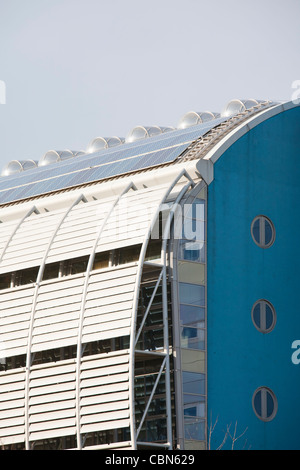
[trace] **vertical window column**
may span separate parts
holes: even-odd
[[[182,397],[184,440],[184,449],[205,449],[206,435],[206,264],[206,215],[206,187],[196,197],[187,199],[182,208],[182,236],[178,243],[178,256],[177,267],[178,287],[179,309]]]

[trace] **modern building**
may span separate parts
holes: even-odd
[[[300,317],[298,304],[300,247],[300,107],[295,104],[252,100],[232,100],[219,115],[211,112],[191,112],[184,115],[176,128],[136,126],[126,137],[95,138],[85,151],[49,151],[38,162],[31,160],[10,162],[3,170],[0,182],[0,443],[2,449],[148,449],[152,450],[233,448],[258,449],[300,449],[299,425],[300,421]]]

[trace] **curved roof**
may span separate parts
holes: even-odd
[[[61,151],[56,151],[53,157],[62,160],[56,165],[42,166],[39,162],[39,167],[28,171],[10,175],[0,179],[0,204],[4,204],[79,186],[85,184],[90,184],[124,175],[167,165],[180,163],[187,160],[198,159],[207,160],[208,152],[213,163],[213,157],[219,149],[219,144],[229,132],[237,136],[237,131],[241,128],[247,131],[249,122],[258,123],[272,115],[282,112],[289,107],[296,106],[291,103],[280,104],[268,101],[248,100],[232,100],[224,109],[220,117],[181,129],[170,129],[155,127],[157,135],[149,136],[154,127],[137,126],[142,135],[147,138],[140,138],[131,142],[126,141],[121,145],[109,146],[108,138],[98,138],[107,148],[79,155],[74,159],[75,151],[68,151],[66,155]]]

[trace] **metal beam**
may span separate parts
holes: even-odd
[[[184,168],[176,177],[165,192],[155,213],[151,221],[143,242],[138,263],[138,270],[135,287],[131,329],[130,342],[130,357],[129,355],[130,365],[129,392],[130,408],[130,425],[132,448],[136,450],[137,444],[137,440],[135,420],[134,378],[135,356],[135,344],[137,315],[139,295],[142,275],[146,252],[153,228],[159,215],[162,204],[164,204],[170,194],[181,178],[185,177],[190,183],[184,187],[194,185],[194,181]],[[172,446],[171,412],[170,390],[168,388],[168,397],[165,398],[168,402],[168,432],[169,450]],[[168,350],[168,341],[166,342],[168,331],[164,331],[165,350]],[[167,329],[167,321],[164,321],[164,330]],[[169,373],[169,366],[168,368],[168,375]],[[166,357],[168,358],[169,352]]]
[[[105,217],[95,238],[92,250],[89,256],[89,260],[85,274],[85,277],[82,295],[79,322],[77,346],[76,369],[76,423],[77,445],[77,449],[81,450],[82,448],[80,417],[80,369],[82,353],[82,335],[84,316],[86,299],[89,280],[94,261],[97,246],[108,220],[117,205],[122,197],[131,189],[135,189],[135,187],[132,181],[113,202]]]
[[[63,215],[56,227],[49,242],[43,257],[38,273],[36,281],[32,304],[29,328],[27,348],[26,362],[25,377],[25,442],[26,450],[30,450],[29,437],[29,381],[30,377],[31,357],[32,336],[33,332],[33,327],[36,308],[38,294],[40,285],[43,275],[46,262],[50,249],[59,229],[66,218],[73,208],[82,200],[84,200],[84,196],[82,193],[73,203]]]

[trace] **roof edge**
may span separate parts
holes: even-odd
[[[296,104],[292,101],[287,102],[283,102],[270,108],[265,109],[251,117],[239,125],[230,132],[222,139],[210,150],[207,153],[201,160],[208,160],[214,164],[230,146],[234,143],[249,131],[268,119],[288,110],[298,107],[300,104]]]

